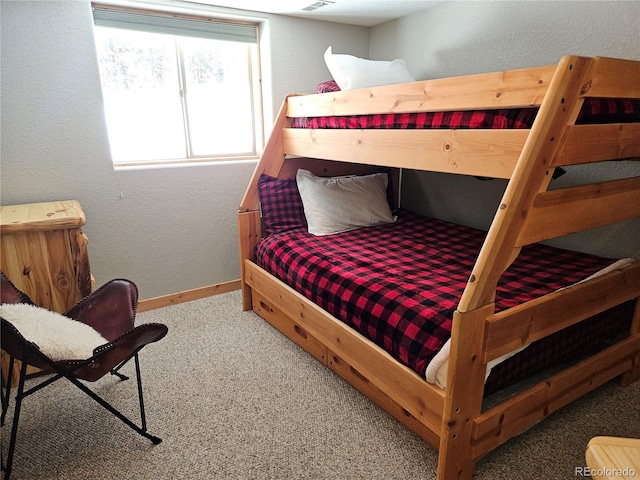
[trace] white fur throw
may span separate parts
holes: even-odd
[[[82,360],[91,357],[95,348],[109,342],[91,327],[81,322],[68,318],[61,314],[28,304],[0,304],[0,316],[14,325],[24,338],[35,343],[46,356],[55,361],[64,360]]]

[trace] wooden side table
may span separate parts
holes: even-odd
[[[0,206],[0,268],[16,287],[28,295],[39,306],[62,313],[92,291],[92,282],[86,245],[88,241],[81,229],[86,220],[79,202],[73,200],[42,203],[4,206]],[[7,372],[8,361],[3,352],[2,359],[3,374]],[[15,368],[14,374],[15,379],[19,370]]]
[[[623,480],[636,480],[640,479],[640,439],[611,437],[595,437],[590,440],[587,447],[585,456],[590,476],[595,480],[606,480],[610,479]]]

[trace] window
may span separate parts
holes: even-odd
[[[233,23],[205,18],[94,5],[95,36],[109,139],[113,161],[116,166],[257,158],[262,145],[262,133],[256,24]]]

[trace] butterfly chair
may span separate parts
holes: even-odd
[[[145,345],[162,339],[169,331],[165,325],[156,323],[144,324],[134,327],[138,293],[136,285],[128,280],[118,279],[109,282],[83,299],[69,310],[64,316],[36,307],[26,294],[17,289],[1,271],[1,294],[1,305],[1,346],[9,357],[9,366],[6,378],[4,371],[2,380],[5,391],[2,397],[2,426],[9,406],[14,360],[21,362],[16,394],[12,428],[6,463],[2,462],[6,480],[10,476],[15,448],[20,411],[23,399],[62,378],[67,379],[135,431],[155,444],[161,443],[161,439],[147,432],[138,353]],[[94,382],[109,373],[123,380],[129,379],[118,371],[132,358],[134,359],[140,408],[141,426],[137,425],[89,388],[82,381]],[[33,331],[26,329],[34,319],[42,322],[51,320],[56,327],[72,328],[60,333],[64,338],[55,341],[62,343],[68,338],[77,339],[81,337],[74,329],[78,326],[101,338],[98,344],[82,345],[86,354],[60,357],[65,351],[60,351],[59,345],[50,346],[48,338],[33,338]],[[25,390],[25,381],[27,377],[27,364],[42,370],[36,374],[40,381],[37,385]],[[26,308],[28,314],[10,321],[4,317],[16,316],[16,309]],[[46,323],[39,323],[36,328],[53,336],[53,328],[40,328]],[[45,318],[30,315],[32,311],[43,314]],[[69,347],[77,351],[77,344]]]

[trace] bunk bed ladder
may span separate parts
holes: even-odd
[[[520,250],[517,241],[535,197],[539,191],[545,190],[550,180],[551,162],[562,142],[564,132],[574,113],[574,105],[582,100],[578,97],[591,67],[592,59],[567,55],[560,61],[509,183],[453,319],[451,357],[450,359],[439,449],[438,480],[466,479],[470,480],[475,470],[476,459],[472,458],[473,430],[473,420],[480,415],[486,366],[483,362],[483,346],[486,320],[493,312],[496,286],[501,275],[517,256]]]

